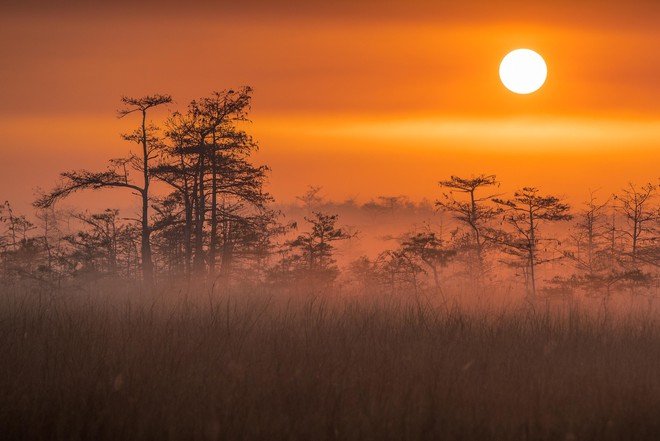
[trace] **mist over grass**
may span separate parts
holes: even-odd
[[[0,428],[2,439],[95,440],[494,440],[656,440],[660,434],[660,314],[645,301],[607,309],[570,303],[540,304],[533,308],[524,303],[462,302],[459,297],[404,294],[385,296],[342,296],[331,293],[301,293],[297,295],[254,293],[217,294],[209,289],[182,291],[171,289],[153,296],[112,289],[102,292],[4,292],[0,298]]]

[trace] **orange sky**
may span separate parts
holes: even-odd
[[[630,181],[657,181],[660,144],[660,2],[654,0],[555,2],[487,1],[448,2],[416,0],[311,2],[288,0],[275,5],[268,1],[210,2],[113,2],[113,6],[87,6],[81,1],[63,6],[34,0],[0,8],[0,149],[0,198],[15,201],[30,199],[35,186],[50,187],[61,170],[80,167],[103,168],[107,158],[122,156],[128,147],[118,137],[132,122],[114,118],[120,96],[170,92],[180,106],[215,89],[249,85],[255,88],[251,131],[262,146],[258,161],[272,165],[271,191],[284,202],[303,192],[307,184],[323,185],[325,194],[337,198],[356,196],[362,200],[381,194],[433,198],[437,193],[437,181],[452,174],[497,173],[509,189],[530,184],[580,200],[592,189],[612,191]],[[504,90],[497,75],[499,62],[508,51],[521,47],[533,48],[545,58],[550,73],[543,89],[527,97]]]

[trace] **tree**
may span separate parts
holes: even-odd
[[[207,200],[206,175],[210,173],[210,221],[211,225],[209,251],[209,268],[212,275],[215,264],[215,255],[217,248],[218,204],[218,186],[220,171],[226,171],[219,166],[228,155],[222,154],[219,150],[230,150],[235,154],[241,151],[252,151],[257,147],[244,132],[236,130],[234,124],[238,121],[246,121],[251,98],[252,89],[248,86],[237,91],[231,90],[213,93],[210,97],[203,98],[190,104],[190,110],[198,123],[195,130],[198,142],[197,149],[198,192],[196,216],[195,239],[195,258],[193,264],[196,270],[200,271],[204,268],[203,249],[203,233],[206,220],[206,206]]]
[[[577,288],[584,289],[587,296],[601,298],[605,306],[609,299],[613,286],[643,280],[639,273],[626,270],[618,264],[620,254],[616,243],[618,237],[614,212],[608,213],[607,210],[610,205],[610,199],[603,202],[598,202],[593,191],[584,207],[577,215],[574,231],[570,238],[575,250],[565,250],[563,255],[573,261],[577,272],[568,277],[557,275],[549,281],[555,286],[557,291],[563,290],[571,292]]]
[[[543,257],[543,248],[539,247],[540,242],[549,242],[560,243],[556,238],[541,237],[539,228],[542,223],[572,220],[572,215],[569,214],[570,207],[555,196],[540,196],[538,189],[531,187],[525,187],[515,193],[512,199],[505,200],[494,197],[493,201],[505,209],[504,221],[513,228],[512,232],[497,231],[493,230],[493,237],[501,247],[503,251],[518,258],[522,261],[529,272],[527,277],[530,300],[534,302],[536,298],[536,266],[554,259]]]
[[[51,206],[57,201],[83,189],[98,189],[110,187],[125,188],[134,191],[141,199],[141,216],[139,220],[141,228],[141,249],[142,271],[143,280],[148,290],[152,287],[154,280],[154,267],[150,241],[151,229],[149,219],[149,209],[151,176],[149,164],[155,157],[158,151],[162,149],[162,144],[160,139],[157,135],[158,128],[152,125],[147,125],[147,114],[150,109],[173,102],[170,95],[150,95],[139,98],[122,97],[122,102],[126,107],[118,111],[118,116],[122,118],[133,113],[141,114],[141,124],[133,133],[122,135],[125,140],[138,144],[141,148],[141,152],[138,156],[132,153],[128,158],[111,160],[108,169],[102,172],[94,172],[83,170],[65,172],[61,173],[61,182],[50,192],[41,196],[34,205],[39,208],[46,208]],[[131,179],[129,168],[138,171],[142,177],[142,184],[137,184]]]
[[[45,256],[45,261],[43,265],[43,270],[45,278],[53,285],[58,284],[62,275],[61,266],[58,264],[64,251],[62,245],[62,233],[59,227],[59,215],[53,207],[41,210],[37,210],[36,216],[41,233],[38,237],[41,243]]]
[[[590,199],[585,204],[585,208],[580,211],[577,216],[577,221],[575,225],[575,233],[571,235],[576,251],[566,251],[564,254],[575,262],[578,271],[592,276],[605,270],[613,270],[609,256],[608,235],[611,229],[607,219],[608,215],[605,211],[609,204],[609,199],[602,203],[598,203],[594,193],[590,193]]]
[[[161,201],[171,206],[158,208],[159,212],[169,212],[167,217],[160,217],[159,227],[167,229],[166,219],[181,225],[184,250],[185,270],[188,276],[192,270],[199,273],[207,269],[212,279],[219,263],[221,275],[229,276],[232,259],[234,230],[257,224],[248,220],[265,213],[267,203],[273,199],[264,189],[268,167],[251,165],[250,156],[258,147],[251,137],[237,127],[238,123],[247,121],[252,89],[245,87],[237,90],[214,92],[211,96],[191,102],[184,114],[176,112],[166,121],[166,134],[170,142],[159,162],[152,170],[153,174],[172,187],[174,193]],[[176,206],[177,201],[181,207],[179,211]]]
[[[86,250],[89,256],[95,256],[94,265],[99,273],[115,276],[119,274],[122,254],[126,253],[132,248],[127,242],[131,242],[131,237],[128,226],[121,223],[118,209],[106,209],[99,213],[85,213],[75,214],[74,217],[83,223],[86,228],[70,238],[71,243],[77,245],[80,250]]]
[[[466,178],[451,176],[449,180],[440,181],[439,186],[450,190],[443,194],[443,199],[436,200],[436,206],[445,211],[453,214],[454,218],[468,227],[470,232],[467,242],[469,250],[473,251],[476,264],[476,274],[480,282],[485,272],[485,261],[484,256],[488,241],[486,230],[489,224],[503,209],[496,207],[487,204],[499,195],[491,194],[482,196],[477,193],[486,188],[500,186],[495,175],[482,174],[476,177]],[[461,195],[460,200],[457,195]]]
[[[27,219],[25,215],[16,215],[9,201],[5,201],[4,204],[0,205],[0,222],[6,223],[7,229],[3,242],[4,246],[9,248],[13,251],[17,251],[20,247],[22,242],[28,241],[28,233],[36,228],[32,222]]]
[[[623,216],[626,228],[620,228],[620,233],[628,238],[630,263],[634,270],[641,259],[644,263],[648,263],[643,257],[646,253],[644,252],[645,246],[652,245],[657,239],[654,235],[654,223],[660,219],[660,214],[657,208],[653,207],[652,203],[657,196],[657,186],[651,183],[646,184],[640,188],[629,182],[628,187],[621,190],[621,193],[614,195],[614,199],[618,202],[616,209]]]
[[[375,263],[375,267],[379,275],[379,279],[389,290],[391,294],[395,294],[398,289],[406,289],[412,287],[413,292],[417,294],[420,284],[419,275],[424,273],[423,269],[414,257],[400,249],[394,250],[387,250],[379,254]]]
[[[156,208],[159,215],[158,229],[169,229],[181,227],[181,231],[173,234],[179,234],[183,243],[183,258],[185,276],[190,277],[192,266],[194,217],[195,203],[197,199],[197,182],[198,174],[195,170],[195,163],[191,150],[195,151],[194,127],[196,118],[190,112],[183,114],[175,111],[165,122],[166,136],[171,142],[165,148],[165,154],[151,171],[158,179],[172,187],[173,193],[162,199]]]
[[[448,265],[452,258],[456,254],[455,250],[444,248],[442,240],[436,237],[436,233],[429,231],[424,231],[408,236],[402,243],[401,250],[404,254],[418,260],[432,271],[433,279],[436,292],[441,292],[439,277],[439,269]]]
[[[38,240],[31,234],[37,227],[24,215],[17,215],[9,202],[5,201],[0,207],[0,224],[4,228],[0,237],[0,254],[2,258],[3,275],[6,282],[24,279],[41,279],[35,276],[36,270],[41,267],[40,260],[42,248]]]
[[[304,219],[311,225],[311,230],[300,235],[296,238],[285,243],[286,252],[273,273],[277,274],[283,272],[292,274],[294,279],[301,280],[309,280],[313,285],[317,282],[324,283],[332,283],[338,274],[338,269],[335,265],[336,261],[333,256],[335,242],[349,239],[354,236],[349,234],[342,228],[336,226],[338,215],[332,215],[319,212],[313,212],[313,217]]]
[[[159,259],[160,266],[170,276],[178,277],[190,275],[191,240],[188,218],[187,204],[182,204],[182,193],[174,192],[164,197],[156,198],[152,206],[155,213],[152,219],[152,244],[155,253]]]
[[[251,282],[262,281],[266,271],[268,261],[277,249],[274,239],[287,233],[292,230],[293,225],[279,222],[282,213],[271,210],[266,210],[253,214],[248,214],[236,212],[234,216],[223,216],[221,235],[222,239],[221,243],[222,257],[220,275],[225,286],[229,286],[232,275],[237,271],[240,275],[239,279],[245,282]]]
[[[382,283],[382,279],[379,274],[377,264],[368,257],[363,255],[351,262],[348,267],[348,270],[352,280],[358,287],[360,291],[364,294],[374,291],[377,286]]]
[[[302,195],[296,197],[297,200],[301,201],[304,207],[308,212],[312,212],[314,209],[318,209],[322,204],[324,199],[320,194],[322,190],[322,186],[315,186],[309,185],[307,191]]]

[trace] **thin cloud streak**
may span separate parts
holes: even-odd
[[[273,119],[260,122],[258,129],[284,135],[294,135],[330,139],[360,141],[376,141],[384,144],[433,145],[448,148],[455,146],[463,148],[507,151],[532,148],[561,152],[579,147],[582,152],[593,150],[598,151],[606,148],[610,150],[627,150],[633,146],[638,149],[660,144],[660,120],[637,121],[633,120],[546,117],[528,118],[491,118],[440,117],[432,118],[366,120],[357,122],[344,119],[289,119],[285,120]]]

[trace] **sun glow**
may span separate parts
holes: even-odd
[[[518,94],[529,94],[538,90],[544,84],[547,77],[547,68],[544,59],[537,53],[528,49],[518,49],[507,54],[501,62],[499,72],[501,80],[505,87],[511,91]]]

